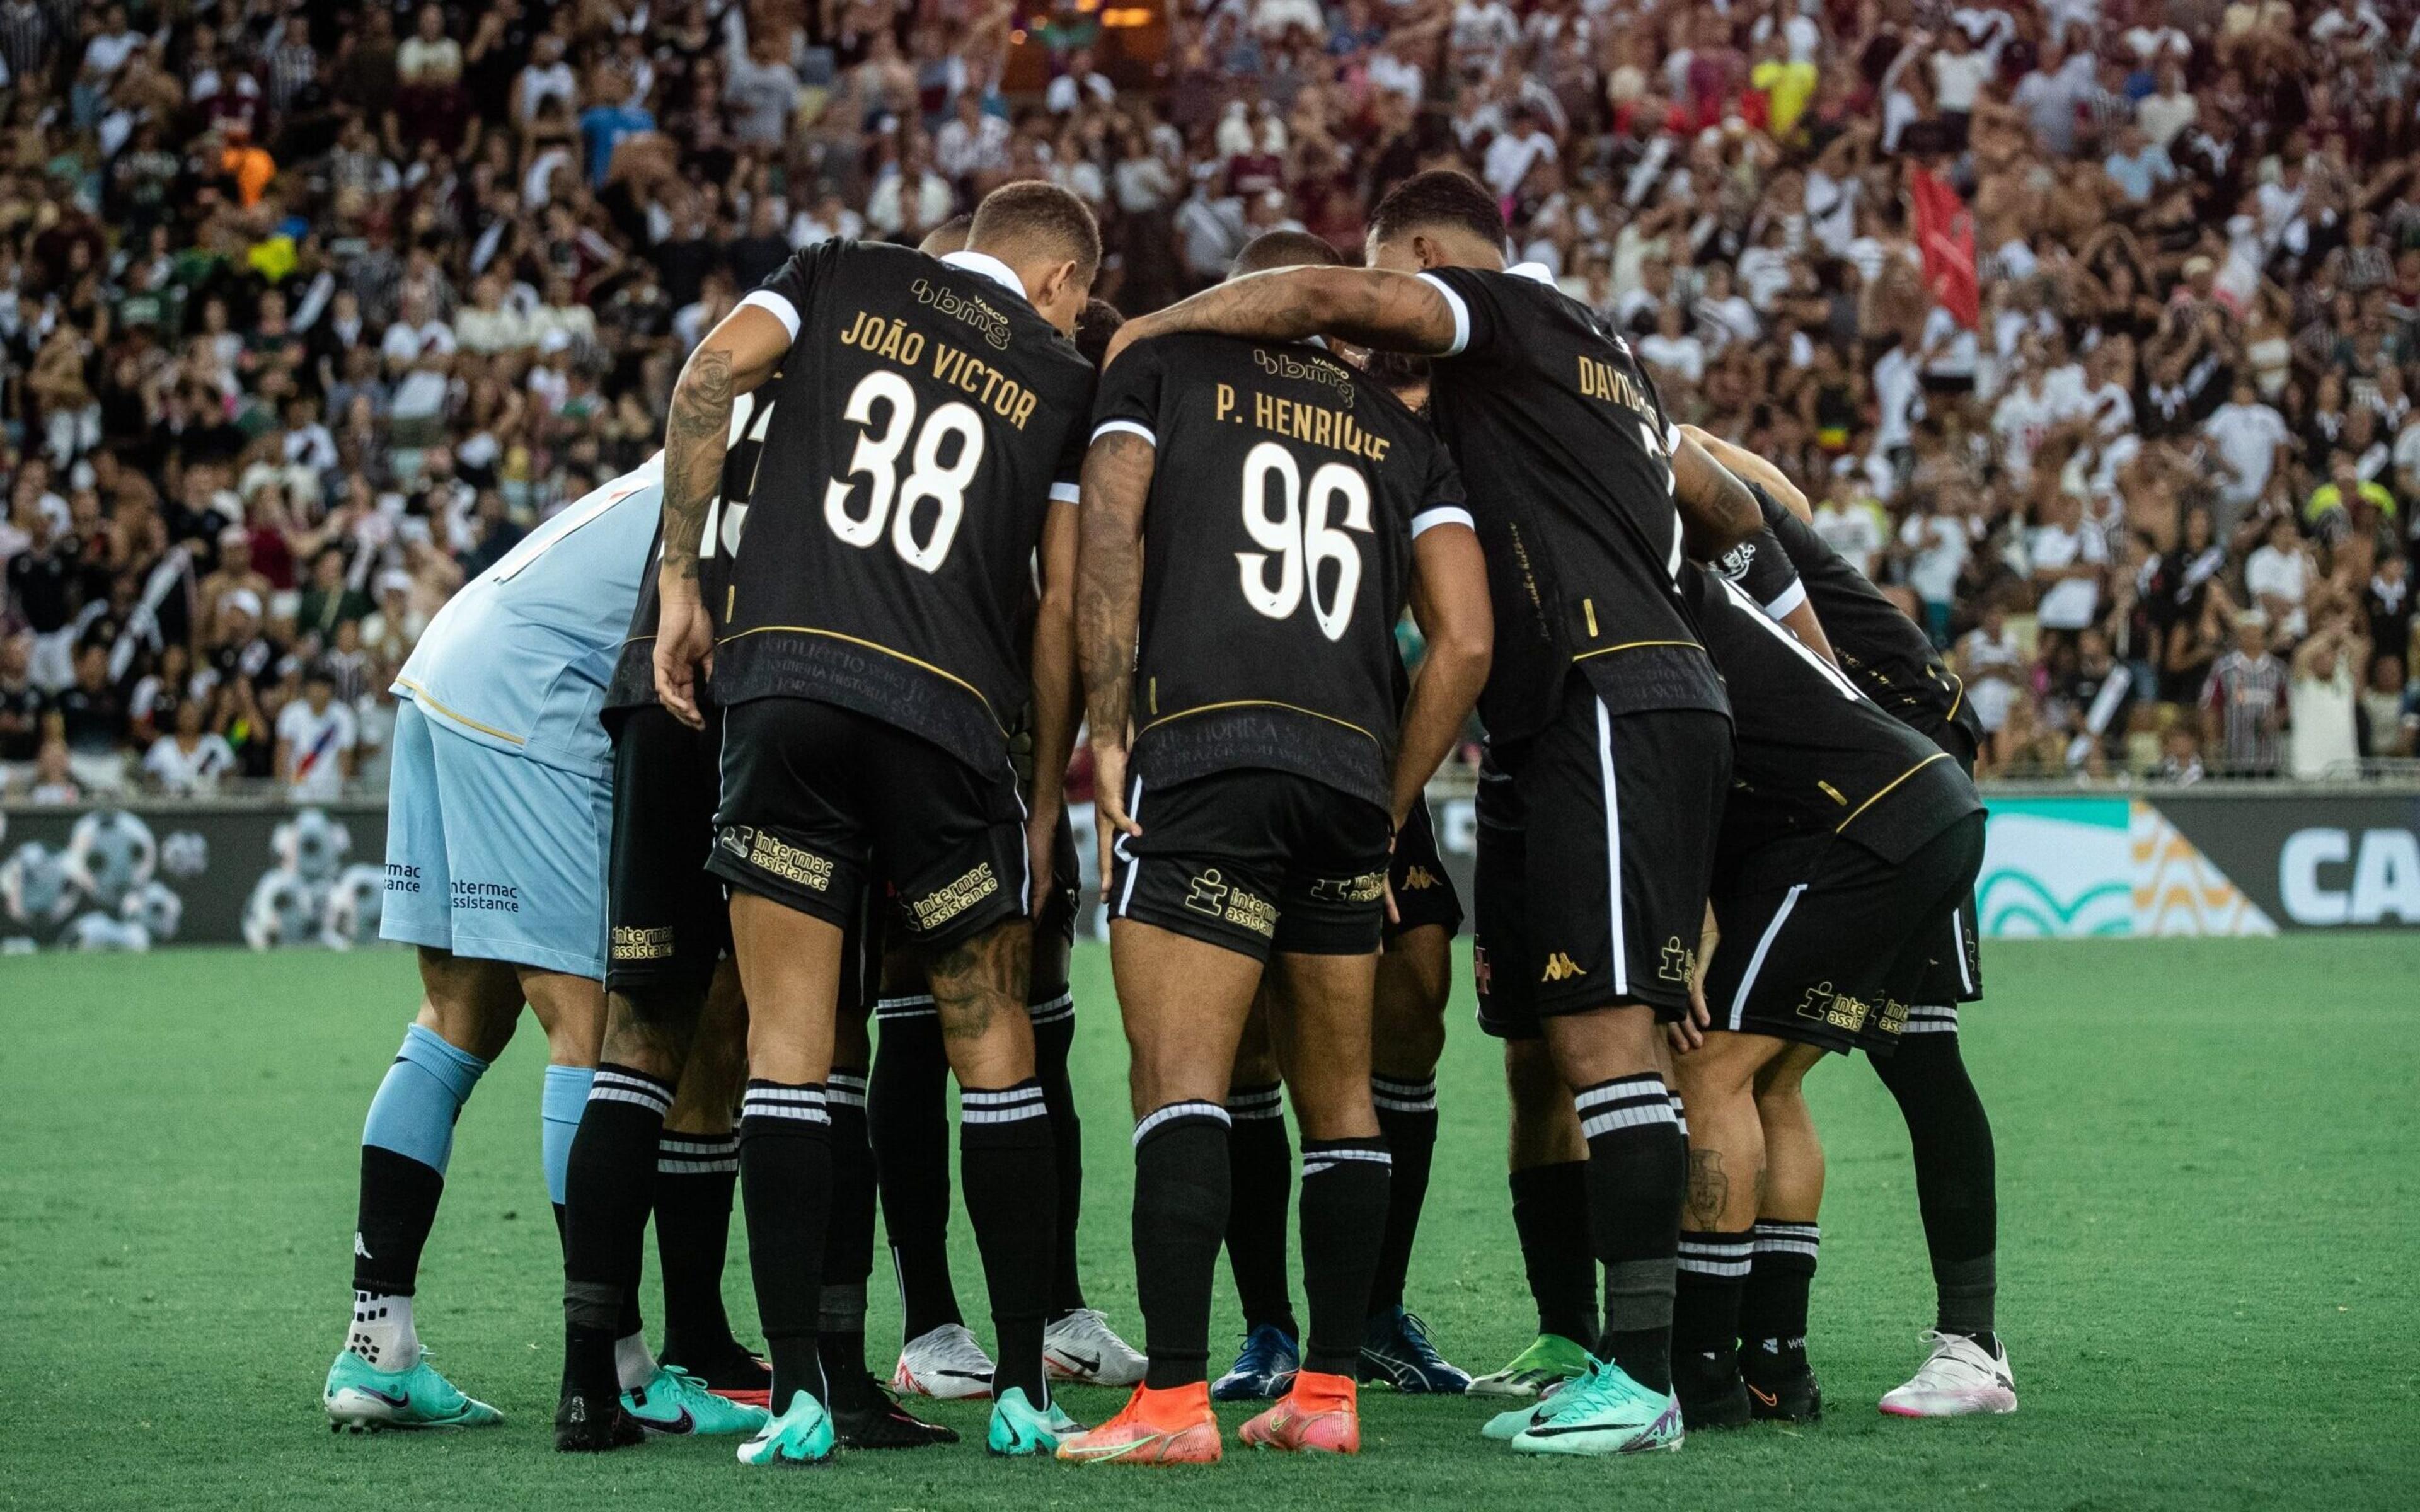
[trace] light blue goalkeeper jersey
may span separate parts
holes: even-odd
[[[599,778],[610,775],[611,746],[598,716],[647,571],[662,501],[660,453],[642,467],[596,489],[546,521],[494,565],[463,587],[435,616],[392,686],[428,716],[473,740],[562,769]]]

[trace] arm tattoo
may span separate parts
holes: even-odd
[[[1695,441],[1685,439],[1673,454],[1675,498],[1683,517],[1689,553],[1699,562],[1713,562],[1763,527],[1763,517],[1755,498],[1744,483]]]
[[[1123,740],[1130,719],[1131,688],[1141,596],[1142,518],[1156,459],[1154,444],[1129,433],[1114,431],[1091,444],[1083,466],[1077,588],[1078,646],[1089,722],[1094,738]]]
[[[665,440],[662,565],[679,576],[696,579],[706,510],[718,488],[736,390],[733,358],[726,348],[710,346],[700,347],[685,367],[672,397]]]
[[[1285,269],[1233,279],[1147,317],[1149,335],[1196,332],[1270,340],[1295,340],[1325,332],[1363,346],[1424,354],[1440,354],[1451,347],[1455,329],[1450,308],[1437,292],[1411,275],[1352,268]]]

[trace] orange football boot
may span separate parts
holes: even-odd
[[[1147,1464],[1215,1464],[1223,1457],[1220,1431],[1211,1407],[1206,1381],[1159,1390],[1139,1385],[1118,1415],[1096,1427],[1062,1441],[1056,1452],[1059,1459],[1078,1462]]]
[[[1288,1396],[1246,1424],[1239,1431],[1239,1440],[1249,1446],[1295,1452],[1355,1455],[1360,1447],[1356,1381],[1348,1376],[1313,1372],[1306,1369],[1298,1371]]]

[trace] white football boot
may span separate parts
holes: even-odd
[[[945,1399],[981,1398],[991,1395],[994,1363],[963,1324],[945,1324],[906,1343],[899,1356],[892,1383],[899,1393]]]
[[[1142,1381],[1148,1361],[1114,1332],[1102,1311],[1087,1307],[1076,1309],[1047,1326],[1045,1336],[1045,1362],[1051,1379],[1082,1384],[1126,1388]]]
[[[1914,1377],[1880,1398],[1880,1411],[1885,1414],[1920,1418],[2013,1413],[2018,1404],[2005,1346],[1995,1341],[1996,1354],[1966,1335],[1929,1331],[1922,1336],[1933,1345],[1933,1350]]]

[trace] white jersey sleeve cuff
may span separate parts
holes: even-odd
[[[739,301],[738,308],[753,307],[765,310],[782,322],[791,340],[795,343],[801,326],[801,316],[794,304],[780,293],[761,288],[749,294]]]
[[[1410,535],[1415,539],[1427,531],[1439,526],[1459,525],[1475,531],[1475,521],[1468,510],[1459,506],[1436,504],[1415,515],[1410,525]]]
[[[1124,433],[1137,436],[1156,447],[1156,437],[1150,428],[1137,422],[1122,419],[1111,419],[1099,424],[1092,434],[1092,440],[1096,441],[1112,433]]]
[[[1080,486],[1078,483],[1069,481],[1053,482],[1047,495],[1051,501],[1074,503],[1080,501]]]
[[[1423,272],[1418,278],[1438,291],[1448,303],[1452,313],[1455,330],[1452,345],[1442,356],[1459,355],[1467,348],[1471,333],[1469,311],[1464,300],[1450,285],[1434,274]]]
[[[1787,589],[1770,602],[1762,606],[1764,613],[1770,618],[1777,622],[1785,619],[1807,602],[1807,595],[1803,579],[1793,579]]]

